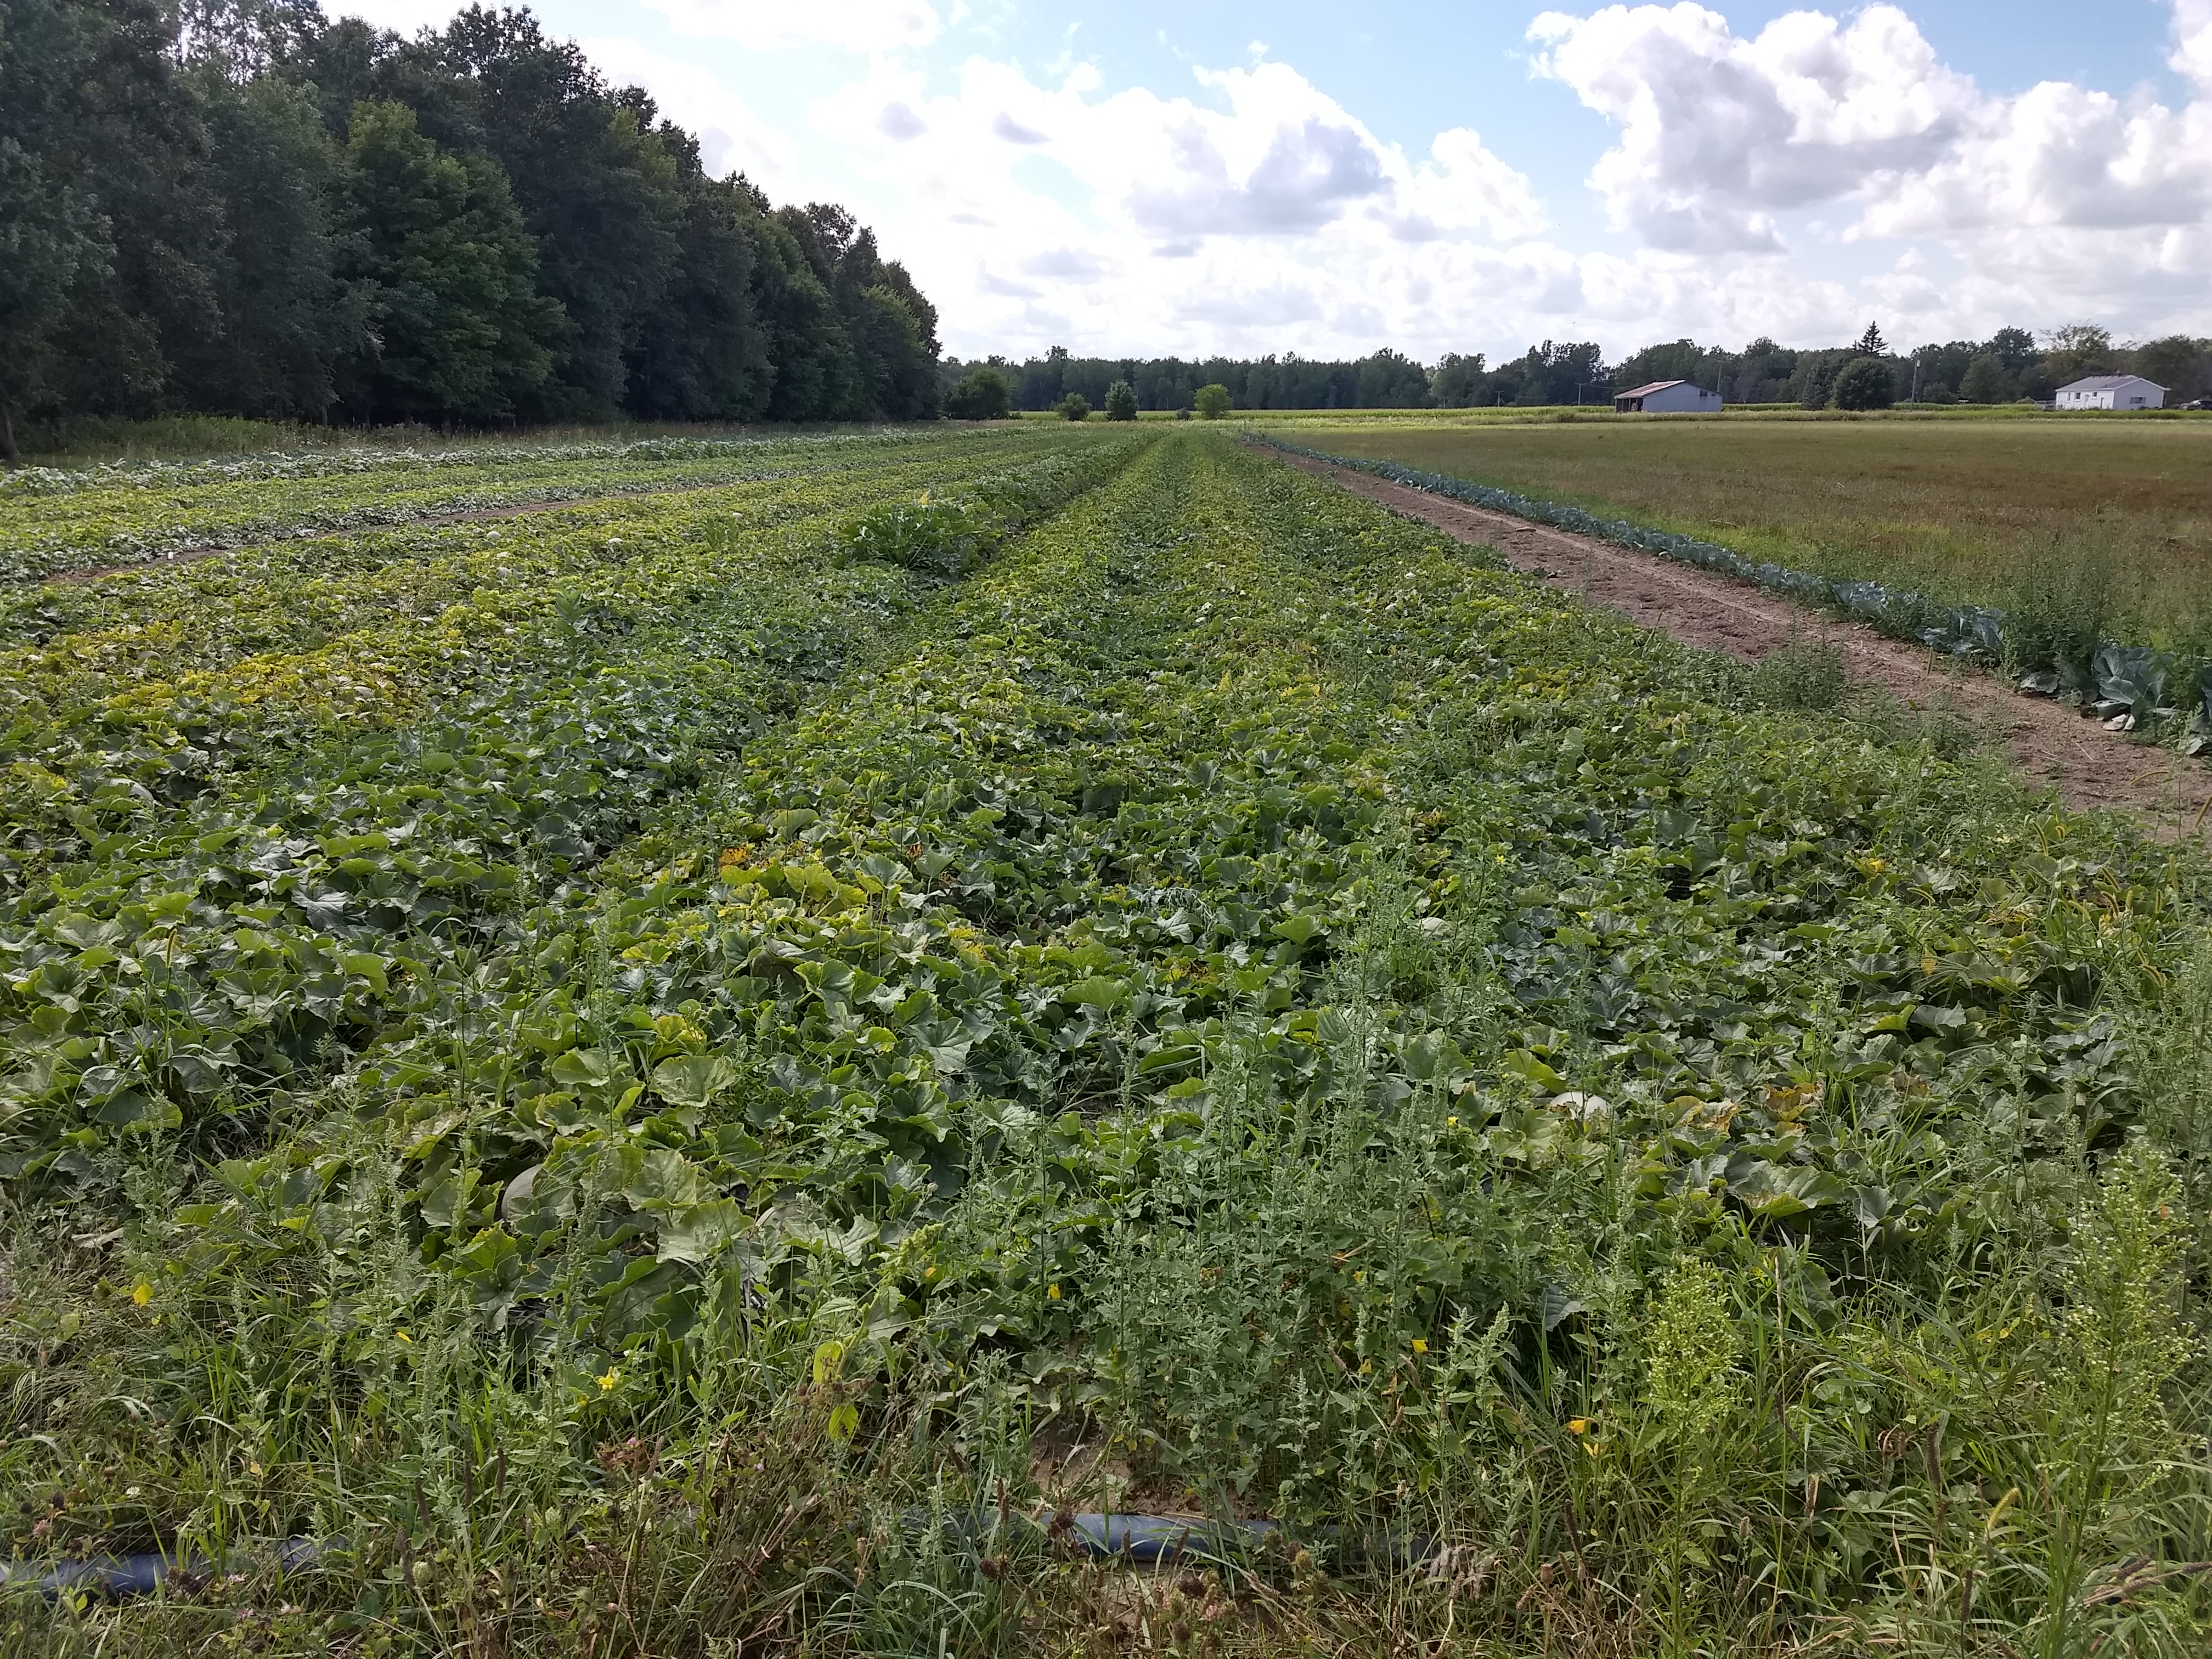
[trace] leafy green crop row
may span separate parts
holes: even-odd
[[[2189,1647],[2209,1626],[2187,1561],[2205,1559],[2203,1462],[2180,1432],[2205,1395],[2189,1295],[2202,1280],[2212,969],[2188,967],[2207,899],[2201,869],[1852,724],[1729,710],[1725,671],[1508,574],[1498,561],[1199,432],[1068,450],[1013,511],[982,483],[854,514],[842,538],[878,586],[945,574],[791,716],[652,785],[635,810],[518,852],[468,825],[441,830],[443,866],[411,865],[414,814],[465,811],[476,755],[398,731],[370,788],[338,778],[316,809],[347,835],[255,860],[213,829],[192,877],[37,923],[17,946],[15,1053],[46,1090],[9,1127],[20,1170],[117,1230],[68,1313],[20,1310],[8,1471],[24,1547],[312,1533],[348,1547],[252,1628],[266,1648],[664,1652],[759,1635],[827,1651],[1024,1650],[1109,1620],[1011,1520],[1036,1504],[1176,1505],[1282,1516],[1345,1571],[1364,1536],[1446,1547],[1352,1643],[1777,1650],[1820,1639],[1940,1651]],[[660,588],[627,636],[665,639],[617,717],[569,670],[439,731],[570,721],[501,748],[646,769],[651,713],[704,740],[742,702],[690,705],[685,667],[718,651]],[[1335,1615],[1309,1553],[1252,1639]],[[798,572],[775,614],[848,626],[861,597]],[[197,1607],[118,1616],[141,1642],[216,1628]],[[994,526],[1065,500],[1065,509],[1003,546]]]
[[[7,980],[9,1172],[80,1169],[85,1153],[131,1127],[231,1117],[375,1030],[386,998],[404,1001],[454,953],[480,944],[654,812],[659,803],[776,719],[913,605],[915,578],[837,553],[839,528],[854,507],[910,487],[908,469],[890,466],[828,488],[783,486],[740,518],[718,497],[557,516],[507,538],[446,531],[411,557],[301,584],[229,576],[167,579],[136,599],[160,619],[80,634],[15,654]],[[978,518],[1001,525],[1079,488],[1117,459],[1113,448],[1054,452],[1023,467],[930,470],[969,490]],[[352,626],[310,649],[246,649],[318,612]]]
[[[973,434],[893,430],[879,434],[708,441],[662,439],[623,444],[491,447],[435,453],[402,450],[249,457],[234,460],[123,465],[77,473],[15,472],[0,480],[0,568],[21,580],[88,567],[157,562],[186,552],[522,507],[854,470],[912,455],[942,458],[1008,447]]]

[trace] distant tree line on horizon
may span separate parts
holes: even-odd
[[[1492,368],[1482,354],[1449,354],[1428,366],[1388,348],[1361,359],[1333,361],[1285,356],[1136,359],[1074,356],[1061,347],[1026,361],[946,359],[941,368],[948,391],[987,366],[1005,377],[1014,410],[1051,410],[1072,396],[1101,406],[1115,382],[1128,385],[1144,410],[1188,410],[1202,386],[1224,385],[1238,410],[1607,405],[1614,392],[1658,380],[1685,380],[1720,393],[1729,403],[1833,407],[1856,407],[2048,400],[2061,385],[2091,374],[2132,371],[2167,387],[2174,403],[2212,393],[2212,340],[2176,335],[2129,347],[2100,326],[2079,323],[2038,337],[2023,328],[2006,327],[1984,341],[1955,341],[1893,352],[1874,325],[1852,345],[1791,349],[1763,337],[1735,352],[1686,339],[1651,345],[1609,365],[1597,343],[1544,343]]]
[[[939,412],[937,312],[846,210],[822,204],[777,209],[746,179],[709,177],[696,137],[660,116],[643,90],[607,83],[574,44],[548,39],[527,11],[473,8],[410,40],[351,18],[328,22],[313,0],[8,0],[0,8],[0,448],[14,455],[19,423],[192,411],[304,422],[417,422],[442,427],[634,418],[690,421],[912,419]]]

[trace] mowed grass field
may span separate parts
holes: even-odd
[[[0,1655],[357,1659],[1178,1656],[2199,1655],[2211,1644],[2212,871],[2115,817],[2072,816],[1889,718],[1761,696],[1759,678],[1515,575],[1501,562],[1196,425],[1006,428],[247,462],[40,478],[0,500],[0,545],[52,577],[0,588]],[[159,1553],[185,1566],[152,1597],[40,1593],[56,1563]],[[1081,1545],[1133,1510],[1200,1531],[1212,1554],[1155,1570]]]
[[[2212,652],[2212,421],[1951,416],[1940,418],[1680,420],[1605,416],[1539,422],[1391,420],[1298,422],[1291,435],[1312,447],[1448,474],[1711,540],[1753,556],[1829,576],[1872,578],[1948,602],[2005,605],[2024,586],[2048,589],[2055,570],[2082,573],[2081,603],[2101,605],[2114,635],[2198,654]]]

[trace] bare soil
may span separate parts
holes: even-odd
[[[1551,528],[1329,464],[1271,452],[1285,462],[1443,530],[1461,540],[1498,549],[1515,569],[1684,642],[1754,662],[1792,639],[1821,638],[1842,650],[1853,685],[1887,692],[1914,709],[1948,712],[1977,729],[1985,743],[2008,753],[2021,772],[2078,809],[2114,808],[2131,812],[2161,837],[2203,836],[2212,806],[2212,769],[2112,731],[2057,702],[2018,692],[1998,677],[1716,574],[1590,538]]]

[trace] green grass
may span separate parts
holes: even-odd
[[[2051,586],[2050,570],[2095,572],[2100,620],[2110,633],[2201,654],[2212,648],[2212,423],[2188,416],[2160,421],[1969,416],[1948,413],[1875,419],[1779,419],[1759,414],[1685,420],[1605,416],[1569,421],[1373,421],[1299,427],[1299,441],[1323,449],[1452,475],[1719,542],[1751,556],[1831,576],[1869,577],[1923,592],[1943,602],[2012,605]]]
[[[748,505],[625,503],[635,528],[556,514],[474,605],[518,630],[480,659],[392,649],[386,737],[303,702],[280,726],[216,698],[191,733],[236,761],[196,793],[91,792],[66,815],[67,854],[6,868],[9,1198],[0,1462],[15,1550],[235,1549],[237,1574],[126,1607],[1,1602],[10,1651],[635,1655],[751,1653],[2194,1653],[2212,1631],[2203,1325],[2212,995],[2203,868],[1835,710],[1817,651],[1756,684],[1202,429],[947,449],[925,506],[907,453]],[[1297,1541],[1237,1568],[1137,1577],[1072,1560],[1048,1519],[1061,1505],[1279,1516]],[[289,1534],[343,1540],[345,1549],[278,1583],[252,1545]],[[129,579],[143,616],[191,587],[174,570]],[[246,568],[275,607],[301,570]]]

